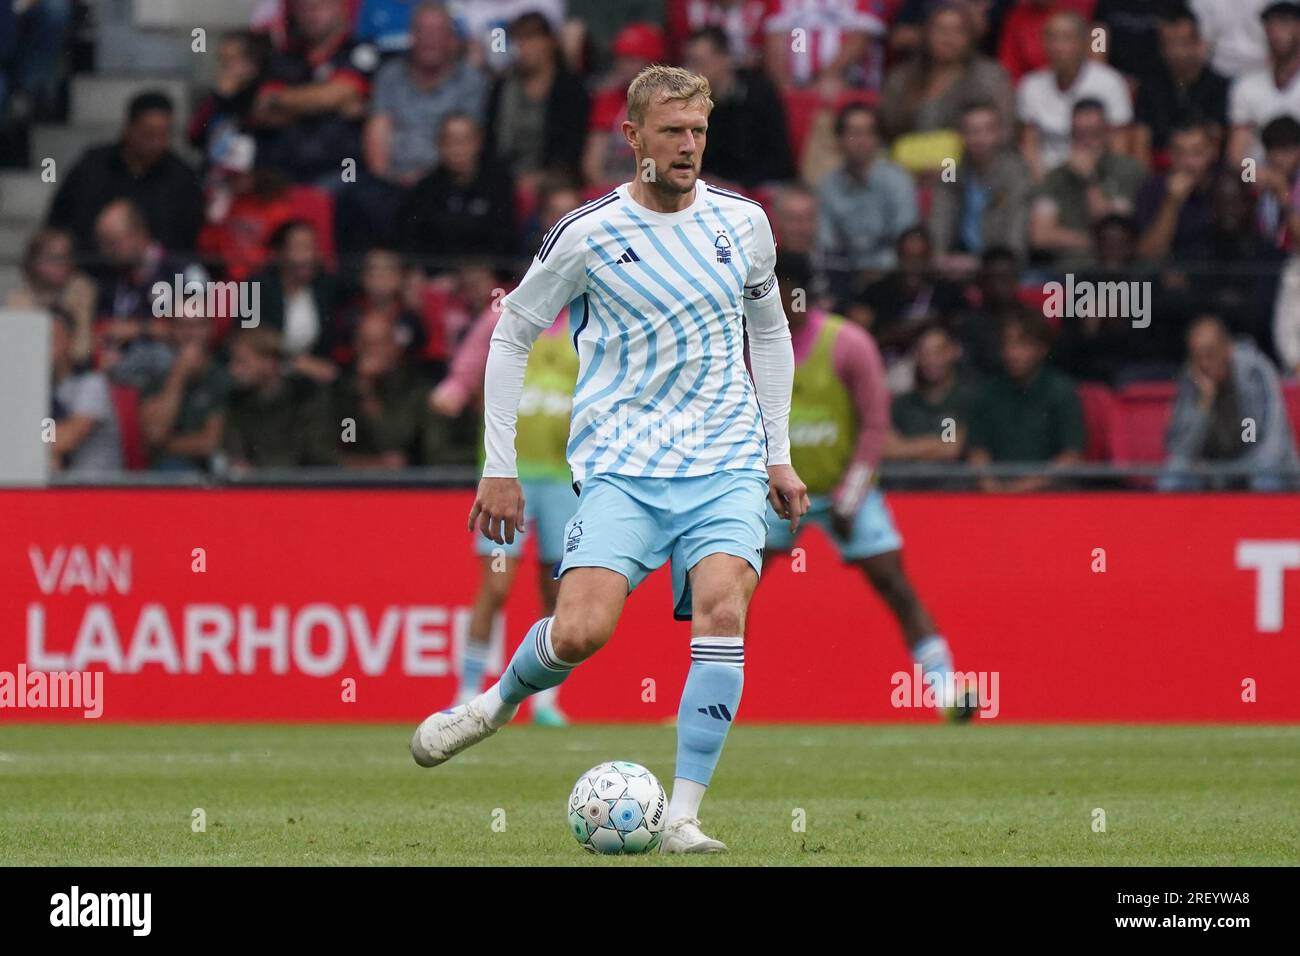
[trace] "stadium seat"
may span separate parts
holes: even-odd
[[[1292,432],[1298,445],[1300,445],[1300,381],[1296,380],[1282,382],[1282,389],[1284,402]]]
[[[118,422],[123,458],[126,470],[133,471],[143,470],[149,465],[139,420],[139,394],[135,389],[114,384],[110,388],[111,397]]]
[[[1121,464],[1158,464],[1165,460],[1164,436],[1171,415],[1176,388],[1174,382],[1139,382],[1124,387],[1115,392],[1110,419],[1109,433],[1111,460]],[[1151,487],[1152,481],[1143,477],[1129,482],[1136,487]]]
[[[1100,462],[1109,460],[1111,454],[1110,431],[1114,398],[1109,388],[1099,383],[1082,383],[1078,386],[1077,391],[1082,408],[1086,433],[1085,460],[1092,462]]]

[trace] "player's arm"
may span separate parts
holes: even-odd
[[[838,486],[832,493],[832,511],[837,523],[849,527],[874,481],[880,465],[889,428],[889,414],[890,398],[879,350],[870,336],[855,326],[845,325],[837,335],[833,355],[834,368],[853,400],[856,415],[857,431],[851,460]]]
[[[790,522],[792,531],[797,529],[800,518],[810,508],[806,488],[790,464],[789,420],[794,371],[794,360],[791,335],[780,297],[774,270],[776,254],[770,225],[764,212],[756,211],[754,217],[756,250],[743,292],[743,303],[752,375],[766,433],[768,453],[769,498],[777,514]]]
[[[485,462],[476,499],[469,516],[469,529],[477,523],[481,533],[498,544],[513,543],[516,531],[524,530],[524,498],[517,476],[515,440],[518,411],[529,353],[543,330],[551,325],[560,309],[583,291],[585,284],[585,247],[577,229],[562,229],[556,236],[548,233],[538,254],[518,286],[501,301],[502,312],[491,337],[483,378]],[[552,233],[567,223],[561,220]]]

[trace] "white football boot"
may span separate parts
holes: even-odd
[[[667,823],[663,832],[660,845],[660,854],[712,853],[726,851],[726,845],[720,841],[706,836],[700,829],[698,819],[684,817]]]
[[[496,733],[498,728],[491,726],[473,700],[430,715],[415,730],[410,745],[412,756],[421,767],[433,767],[442,764],[458,753]]]

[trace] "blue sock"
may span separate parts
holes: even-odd
[[[940,706],[951,707],[954,703],[955,690],[952,685],[953,662],[950,650],[945,638],[937,634],[933,634],[922,639],[912,649],[913,660],[921,666],[923,680],[934,683]]]
[[[489,643],[485,641],[477,641],[467,637],[464,644],[460,661],[459,688],[458,699],[465,700],[477,695],[481,690],[489,652]]]
[[[545,617],[535,622],[516,651],[499,682],[500,697],[506,704],[517,704],[538,691],[557,686],[567,678],[575,665],[565,663],[557,658],[550,640],[552,617]]]
[[[719,759],[727,734],[740,702],[743,685],[744,646],[741,637],[698,637],[691,640],[692,661],[680,702],[677,727],[678,739],[675,776],[707,786]]]

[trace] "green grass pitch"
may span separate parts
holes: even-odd
[[[566,828],[565,801],[578,774],[606,759],[634,759],[670,783],[675,735],[670,727],[589,725],[557,731],[515,726],[434,771],[417,769],[406,751],[411,727],[378,725],[0,726],[0,864],[13,865],[718,865],[1217,865],[1294,864],[1300,857],[1300,726],[985,726],[977,725],[741,726],[734,728],[702,814],[706,831],[730,843],[731,853],[710,858],[595,858],[580,849]],[[206,832],[192,831],[194,809],[206,813]],[[1105,811],[1105,832],[1093,832],[1096,808]]]

